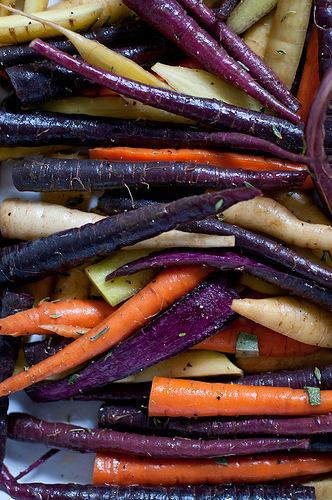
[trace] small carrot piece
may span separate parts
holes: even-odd
[[[320,83],[319,72],[319,59],[318,55],[319,51],[318,46],[318,33],[317,26],[313,24],[307,47],[306,60],[303,69],[300,83],[297,95],[298,100],[300,101],[302,106],[297,113],[301,116],[301,120],[305,122],[308,114],[312,99]]]
[[[261,415],[303,415],[326,414],[332,412],[332,391],[326,390],[320,392],[321,404],[310,404],[309,395],[307,389],[293,389],[282,387],[255,386],[221,383],[214,383],[163,377],[154,377],[152,384],[149,402],[149,417],[163,416],[174,417],[195,417],[212,416]]]
[[[95,458],[93,476],[93,484],[119,485],[123,486],[133,484],[148,486],[154,486],[161,485],[165,486],[180,485],[231,483],[257,483],[267,481],[328,472],[332,470],[332,455],[328,453],[278,453],[249,456],[227,457],[227,461],[202,459],[155,459],[144,457],[98,453]]]
[[[103,300],[76,299],[74,300],[65,300],[50,302],[49,301],[39,302],[38,306],[25,311],[19,312],[14,315],[0,319],[0,335],[20,336],[30,334],[45,334],[45,331],[37,326],[41,324],[53,324],[80,325],[88,328],[96,326],[116,309]]]
[[[157,314],[200,284],[212,272],[212,268],[197,266],[185,266],[165,269],[151,282],[139,292],[128,300],[96,326],[64,348],[59,352],[35,365],[7,379],[0,384],[0,397],[22,390],[31,385],[53,375],[59,374],[80,364],[104,352],[118,343],[142,326],[147,323]]]
[[[240,333],[246,333],[257,337],[259,352],[260,356],[288,357],[289,356],[306,356],[318,352],[320,347],[307,344],[290,338],[276,332],[244,317],[240,317],[220,331],[193,347],[193,349],[204,349],[215,350],[227,353],[236,353],[236,345],[238,337]]]
[[[52,333],[60,336],[72,338],[78,338],[82,335],[88,332],[91,328],[85,328],[81,326],[77,326],[61,324],[46,324],[44,325],[38,325],[39,328],[42,329],[44,334],[50,334]]]

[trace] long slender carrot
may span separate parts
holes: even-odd
[[[152,317],[170,305],[175,301],[197,286],[212,272],[212,268],[197,266],[185,266],[181,267],[169,268],[163,271],[150,283],[139,292],[128,300],[113,313],[96,326],[54,355],[31,367],[7,379],[0,384],[0,397],[19,391],[50,376],[61,373],[82,363],[102,353],[122,340],[135,331],[140,327],[150,321]]]
[[[133,484],[149,486],[163,485],[163,486],[195,484],[242,483],[256,483],[312,474],[318,474],[332,471],[332,455],[328,453],[297,453],[283,453],[265,454],[250,456],[227,457],[227,461],[202,459],[168,459],[161,460],[149,458],[114,454],[97,454],[94,464],[93,479],[93,484],[114,484],[123,486]]]
[[[320,391],[321,403],[316,405],[309,401],[309,389],[293,389],[282,387],[254,386],[234,384],[214,383],[163,377],[154,377],[152,384],[149,402],[149,416],[154,417],[162,416],[175,417],[185,417],[253,415],[303,415],[326,414],[332,412],[332,391],[326,390]]]
[[[317,352],[321,349],[316,346],[310,345],[290,338],[274,331],[244,317],[240,317],[220,331],[193,347],[193,349],[204,349],[215,350],[227,353],[236,353],[237,340],[240,334],[243,333],[256,336],[260,356],[272,356],[276,357],[295,356],[306,356]]]
[[[87,299],[81,300],[77,299],[75,300],[65,300],[50,302],[48,301],[40,302],[37,307],[25,311],[19,312],[14,315],[0,319],[0,334],[4,335],[19,336],[30,334],[45,334],[45,330],[38,327],[39,324],[52,324],[81,325],[81,327],[95,327],[116,309],[103,300],[93,300]]]
[[[301,120],[305,122],[308,114],[312,99],[320,83],[319,75],[318,34],[317,26],[313,24],[307,47],[306,60],[303,69],[300,83],[297,95],[298,100],[300,101],[302,106],[297,113],[301,116]]]

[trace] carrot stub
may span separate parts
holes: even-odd
[[[332,391],[326,390],[320,392],[321,404],[310,404],[308,389],[293,389],[282,387],[254,386],[235,384],[202,382],[194,380],[177,379],[164,377],[154,377],[152,384],[149,402],[149,416],[154,417],[160,416],[175,417],[229,416],[244,415],[295,415],[326,414],[332,412]]]
[[[139,292],[128,300],[114,312],[95,327],[52,356],[29,368],[7,379],[0,384],[0,397],[19,391],[50,376],[61,373],[82,363],[104,352],[118,343],[145,324],[149,322],[153,317],[200,284],[213,270],[213,268],[198,266],[186,266],[165,269],[151,282]]]
[[[279,453],[250,456],[227,457],[227,465],[220,463],[216,460],[200,459],[166,459],[162,460],[143,457],[99,453],[95,457],[93,479],[93,484],[124,485],[136,484],[144,486],[153,486],[162,485],[166,486],[181,485],[232,483],[253,483],[274,480],[279,480],[291,477],[324,473],[332,470],[332,455],[328,453],[319,453],[315,454],[309,453]]]

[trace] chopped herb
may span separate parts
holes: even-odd
[[[153,400],[151,400],[152,405],[153,404],[155,404],[157,403]]]
[[[251,188],[255,187],[250,183],[246,181],[244,183],[246,187]]]
[[[79,335],[83,335],[89,331],[90,330],[83,330],[79,331],[75,331],[74,333],[78,334]]]
[[[216,212],[219,211],[219,210],[223,204],[223,199],[220,200],[216,203],[215,208]]]
[[[187,335],[185,334],[187,333],[183,332],[179,334],[179,337],[183,337]]]
[[[108,358],[112,356],[112,352],[110,352],[106,354],[104,358],[104,361],[108,359]]]
[[[79,374],[75,373],[76,374],[71,375],[68,380],[68,385],[70,385],[74,384],[77,379],[79,378]]]
[[[320,388],[316,387],[309,387],[307,386],[303,389],[308,393],[309,399],[310,406],[311,405],[317,405],[321,404],[321,397]]]
[[[328,259],[328,256],[329,252],[327,251],[323,251],[323,253],[321,259],[322,261],[326,263]]]
[[[99,332],[99,333],[92,337],[91,338],[90,340],[93,341],[100,337],[110,329],[109,327],[105,327],[104,329]]]
[[[254,357],[259,356],[259,349],[257,335],[249,334],[245,332],[240,332],[237,338],[236,345],[236,357]]]
[[[24,371],[28,371],[30,367],[26,365],[24,367]]]
[[[50,318],[55,319],[63,316],[63,314],[52,314],[54,315],[49,315]]]
[[[319,383],[321,383],[321,372],[319,368],[317,367],[315,367],[314,370],[315,377],[316,377]]]
[[[237,61],[237,62],[245,71],[249,72],[249,68],[244,64],[240,61]]]
[[[42,299],[38,302],[40,303],[50,301],[50,297],[46,297]]]
[[[284,22],[284,21],[289,14],[292,13],[296,14],[296,11],[287,11],[281,19],[280,23],[281,21],[281,23]]]
[[[91,428],[88,428],[86,429],[89,434],[92,435],[94,434]]]
[[[227,466],[229,465],[227,459],[224,457],[217,457],[215,460],[216,463],[220,465],[224,465]]]
[[[83,431],[86,429],[82,428],[72,428],[74,429],[70,429],[69,432],[76,432]]]
[[[282,136],[280,132],[274,124],[272,127],[272,129],[274,134],[280,139],[282,139]]]
[[[153,419],[153,423],[156,427],[157,426],[161,424],[161,420],[157,418],[154,417]]]
[[[281,55],[285,55],[286,53],[286,51],[282,49],[278,49],[277,52],[277,53]]]

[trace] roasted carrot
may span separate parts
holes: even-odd
[[[280,453],[233,457],[227,457],[227,461],[202,459],[166,459],[162,460],[149,458],[114,454],[97,454],[94,464],[93,479],[94,484],[114,484],[123,486],[133,484],[157,486],[161,485],[165,486],[190,484],[247,483],[256,483],[299,476],[324,473],[332,470],[332,456],[328,453],[296,453]]]
[[[154,417],[162,416],[175,417],[186,417],[251,415],[303,415],[326,414],[332,412],[332,391],[326,390],[320,392],[321,404],[315,404],[309,399],[310,395],[308,389],[293,389],[282,387],[254,386],[222,383],[214,383],[163,377],[154,377],[152,384],[149,402],[149,416]]]
[[[163,149],[139,148],[123,147],[122,146],[105,148],[101,147],[95,148],[89,150],[89,157],[92,159],[101,159],[111,161],[181,161],[196,163],[206,163],[225,168],[238,168],[254,170],[306,170],[306,165],[292,162],[275,158],[267,158],[260,156],[228,152],[219,152],[215,150],[203,149],[191,149],[187,148],[177,149],[171,148]],[[312,181],[308,178],[302,187],[312,187]]]
[[[259,352],[260,356],[272,356],[276,357],[295,356],[304,356],[315,353],[321,348],[307,344],[290,338],[276,332],[255,322],[243,317],[239,317],[233,322],[217,333],[192,348],[195,349],[204,349],[215,350],[227,353],[236,353],[236,345],[238,337],[240,333],[246,333],[257,337]]]
[[[15,315],[0,319],[0,334],[4,335],[19,336],[30,334],[45,334],[45,330],[40,328],[39,325],[43,324],[58,325],[56,324],[77,325],[84,327],[95,327],[116,309],[103,300],[89,300],[91,299],[81,300],[77,299],[75,300],[64,300],[51,302],[47,301],[40,302],[37,307],[24,311],[16,313]]]
[[[305,122],[308,114],[312,99],[319,85],[320,80],[319,78],[318,35],[317,25],[313,24],[307,47],[306,59],[304,65],[300,83],[297,95],[298,100],[300,101],[302,106],[297,113],[301,116],[301,120]]]
[[[212,272],[212,268],[197,266],[185,266],[166,269],[159,274],[155,279],[139,292],[127,301],[96,326],[57,353],[45,360],[9,378],[0,384],[0,397],[19,391],[50,376],[61,373],[80,364],[102,353],[122,340],[135,331],[140,327],[150,321],[152,317],[170,305],[175,301],[197,286]]]
[[[91,329],[76,325],[78,326],[60,324],[46,324],[44,325],[38,325],[39,329],[42,329],[44,334],[48,334],[52,333],[64,337],[77,338],[86,333]]]

